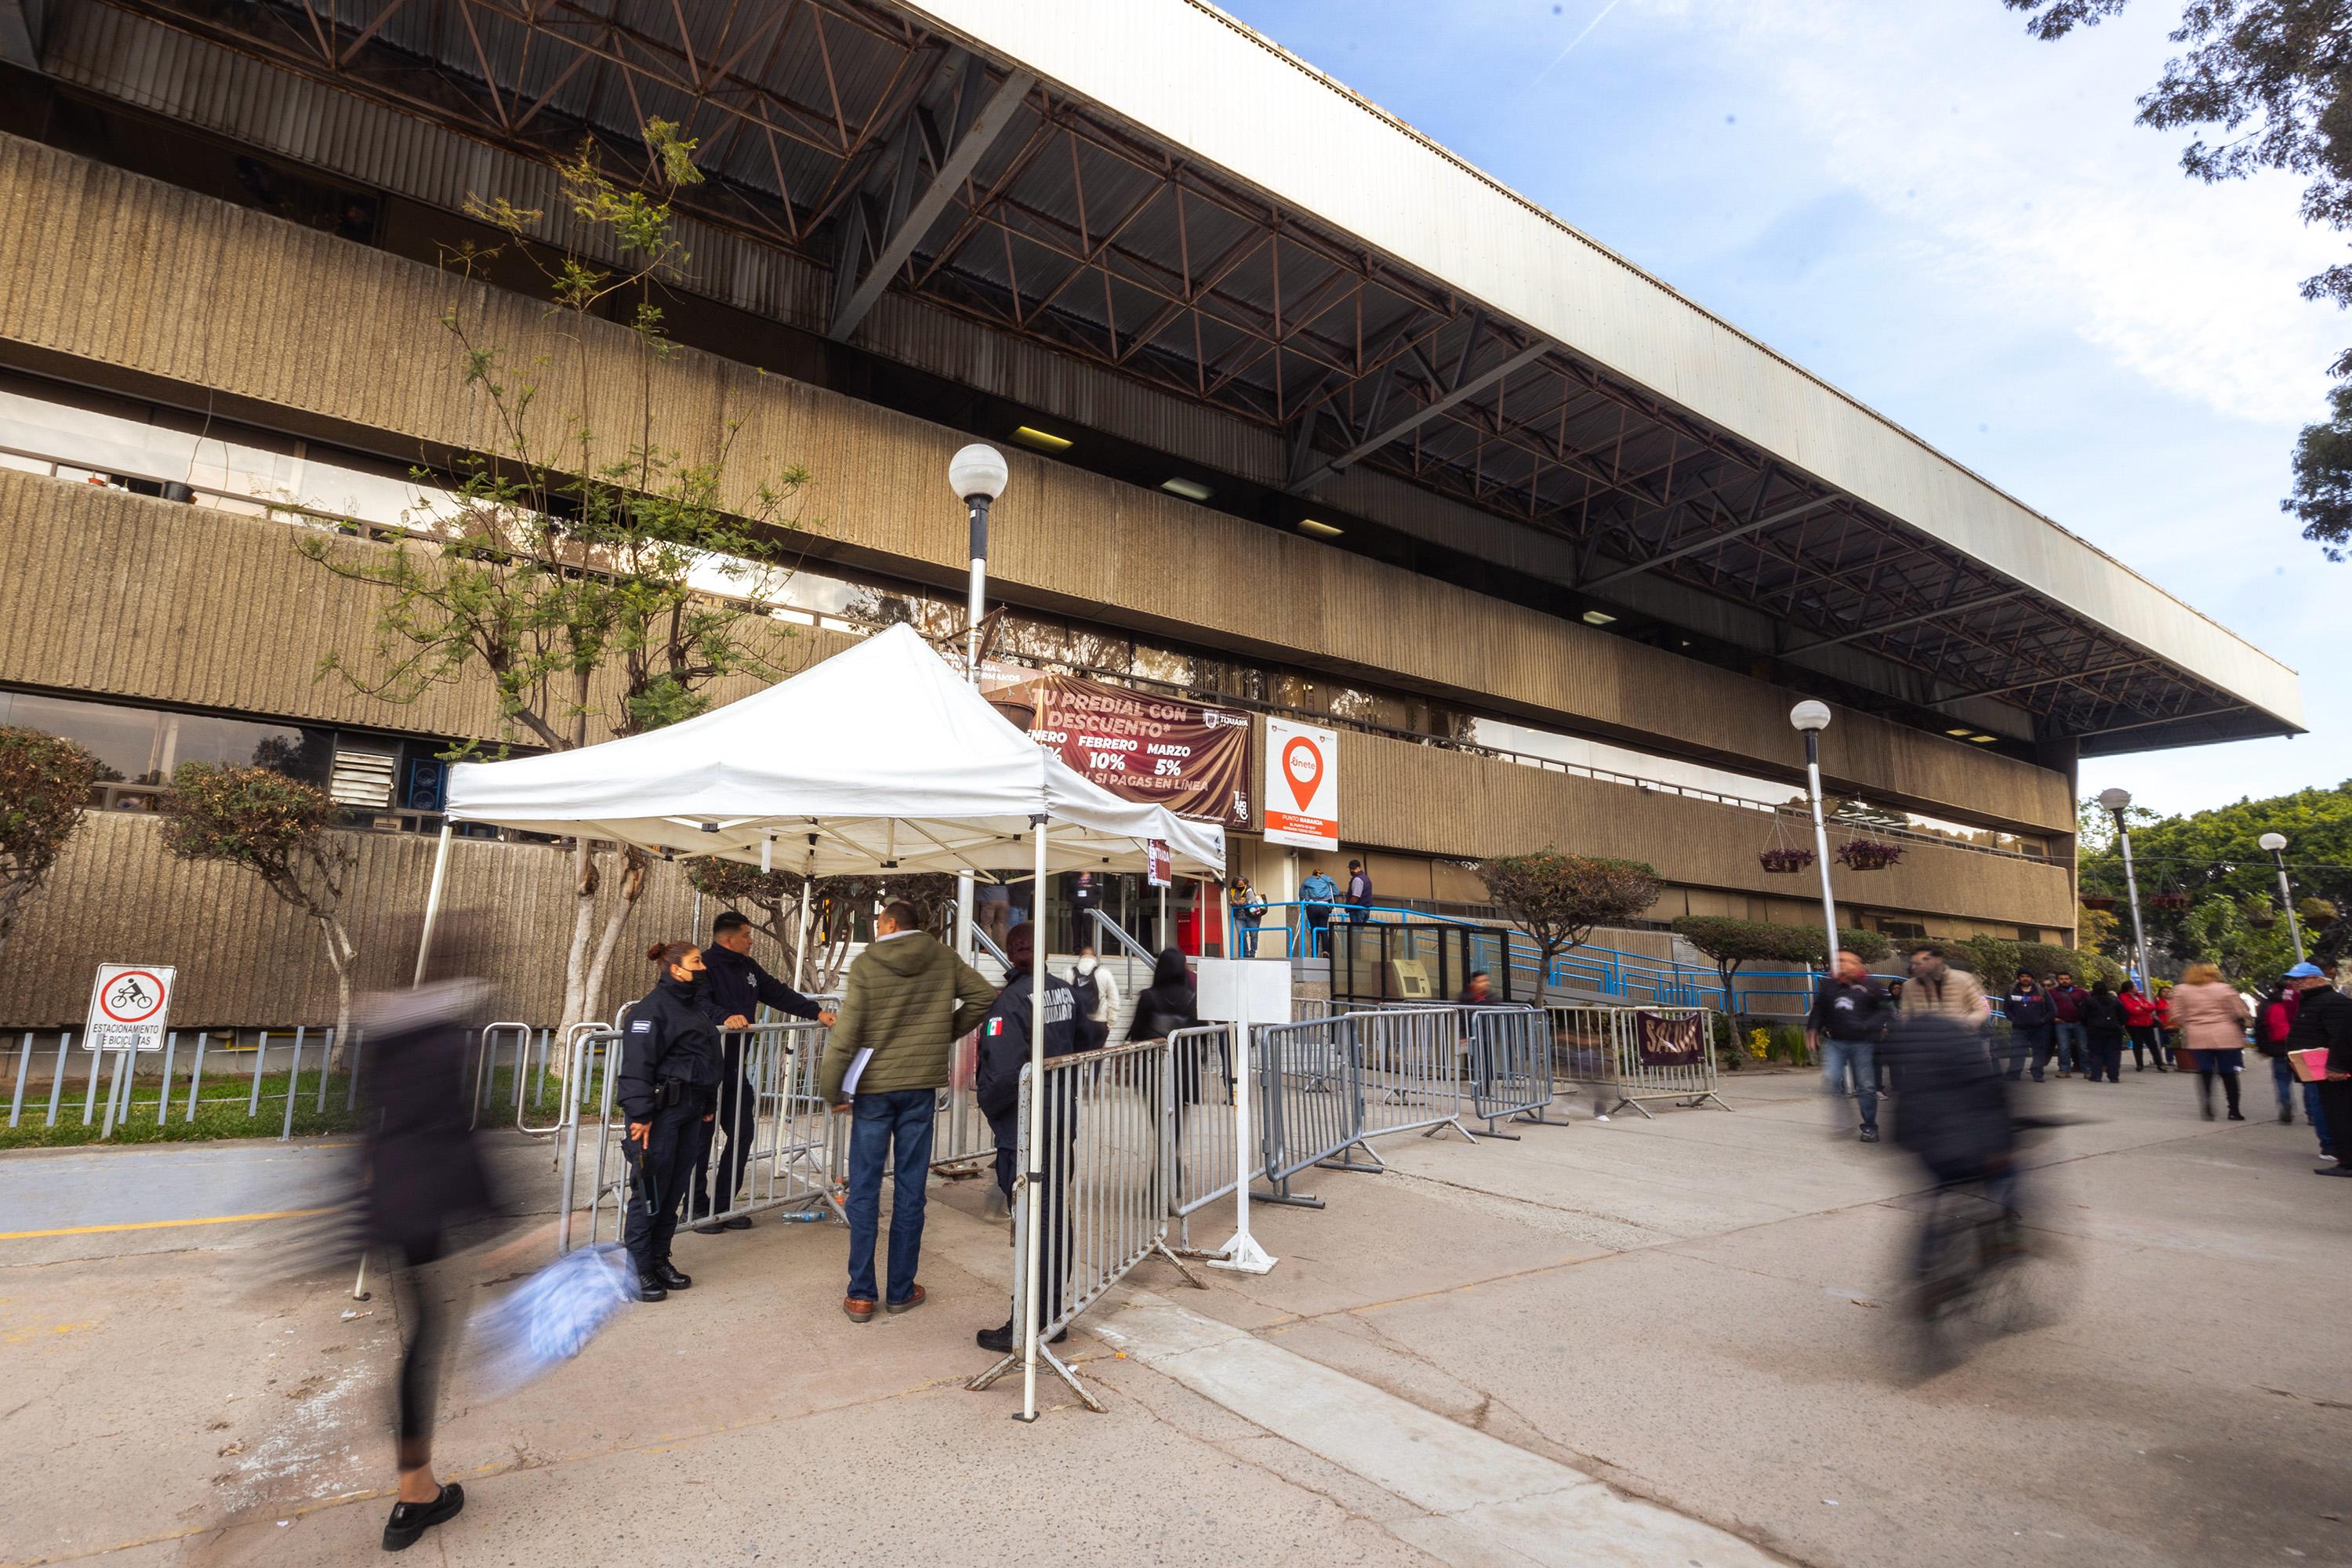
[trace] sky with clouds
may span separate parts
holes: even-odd
[[[2139,0],[2123,17],[2055,45],[2034,41],[1996,0],[1223,0],[1233,14],[2301,671],[2310,735],[2094,760],[2084,767],[2084,793],[2119,784],[2158,810],[2181,811],[2352,777],[2352,699],[2330,677],[2352,566],[2330,566],[2280,510],[2295,431],[2323,412],[2326,366],[2352,337],[2352,319],[2298,298],[2297,282],[2343,256],[2342,239],[2300,225],[2292,178],[2204,186],[2179,173],[2181,138],[2137,127],[2135,100],[2159,76],[2180,0]]]

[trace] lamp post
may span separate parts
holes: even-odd
[[[2297,963],[2305,963],[2305,952],[2294,903],[2287,871],[2283,858],[2287,841],[2284,836],[2275,832],[2263,834],[2258,840],[2260,847],[2271,853],[2276,865],[2281,903],[2289,921]]]
[[[964,503],[968,510],[970,574],[968,593],[967,681],[977,690],[981,676],[981,646],[986,571],[988,514],[992,501],[1002,495],[1010,478],[1003,456],[988,445],[974,443],[959,449],[950,460],[948,476],[952,492]],[[969,868],[958,872],[958,952],[969,963],[973,949],[974,876]],[[1044,905],[1037,903],[1037,915],[1042,921]],[[1042,886],[1032,899],[1042,899]]]
[[[2131,840],[2126,815],[2132,798],[2128,791],[2119,788],[2110,788],[2098,795],[2098,803],[2112,814],[2116,828],[2126,880],[2126,889],[2131,917],[2139,982],[2145,994],[2151,993],[2154,982],[2149,967],[2136,879]]]
[[[1832,714],[1825,703],[1808,699],[1790,710],[1790,721],[1803,736],[1807,761],[1809,797],[1820,877],[1826,943],[1824,974],[1833,976],[1838,973],[1836,956],[1840,944],[1831,879],[1818,752],[1819,733],[1830,724]]]

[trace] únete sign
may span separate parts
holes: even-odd
[[[1329,730],[1298,724],[1269,717],[1266,721],[1266,765],[1263,807],[1265,840],[1270,843],[1331,851],[1339,847],[1338,734]]]
[[[92,990],[82,1043],[85,1049],[157,1051],[163,1047],[175,968],[164,965],[106,964],[100,966]]]

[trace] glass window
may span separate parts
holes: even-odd
[[[335,745],[332,731],[194,715],[169,714],[163,715],[165,737],[163,775],[168,780],[170,770],[189,762],[231,766],[261,765],[320,785],[329,782]]]
[[[74,741],[91,752],[100,764],[100,781],[106,783],[154,784],[159,764],[157,714],[131,707],[0,690],[0,723],[28,728]]]

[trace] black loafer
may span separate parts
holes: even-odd
[[[383,1549],[387,1552],[404,1551],[415,1543],[427,1529],[456,1516],[461,1511],[465,1501],[462,1487],[455,1482],[443,1485],[436,1500],[423,1504],[395,1503],[383,1534]]]
[[[691,1288],[692,1279],[674,1267],[668,1259],[663,1259],[656,1265],[653,1273],[659,1282],[669,1290],[681,1290]]]
[[[750,1215],[738,1214],[722,1222],[724,1228],[730,1230],[742,1230],[753,1228],[754,1221]]]

